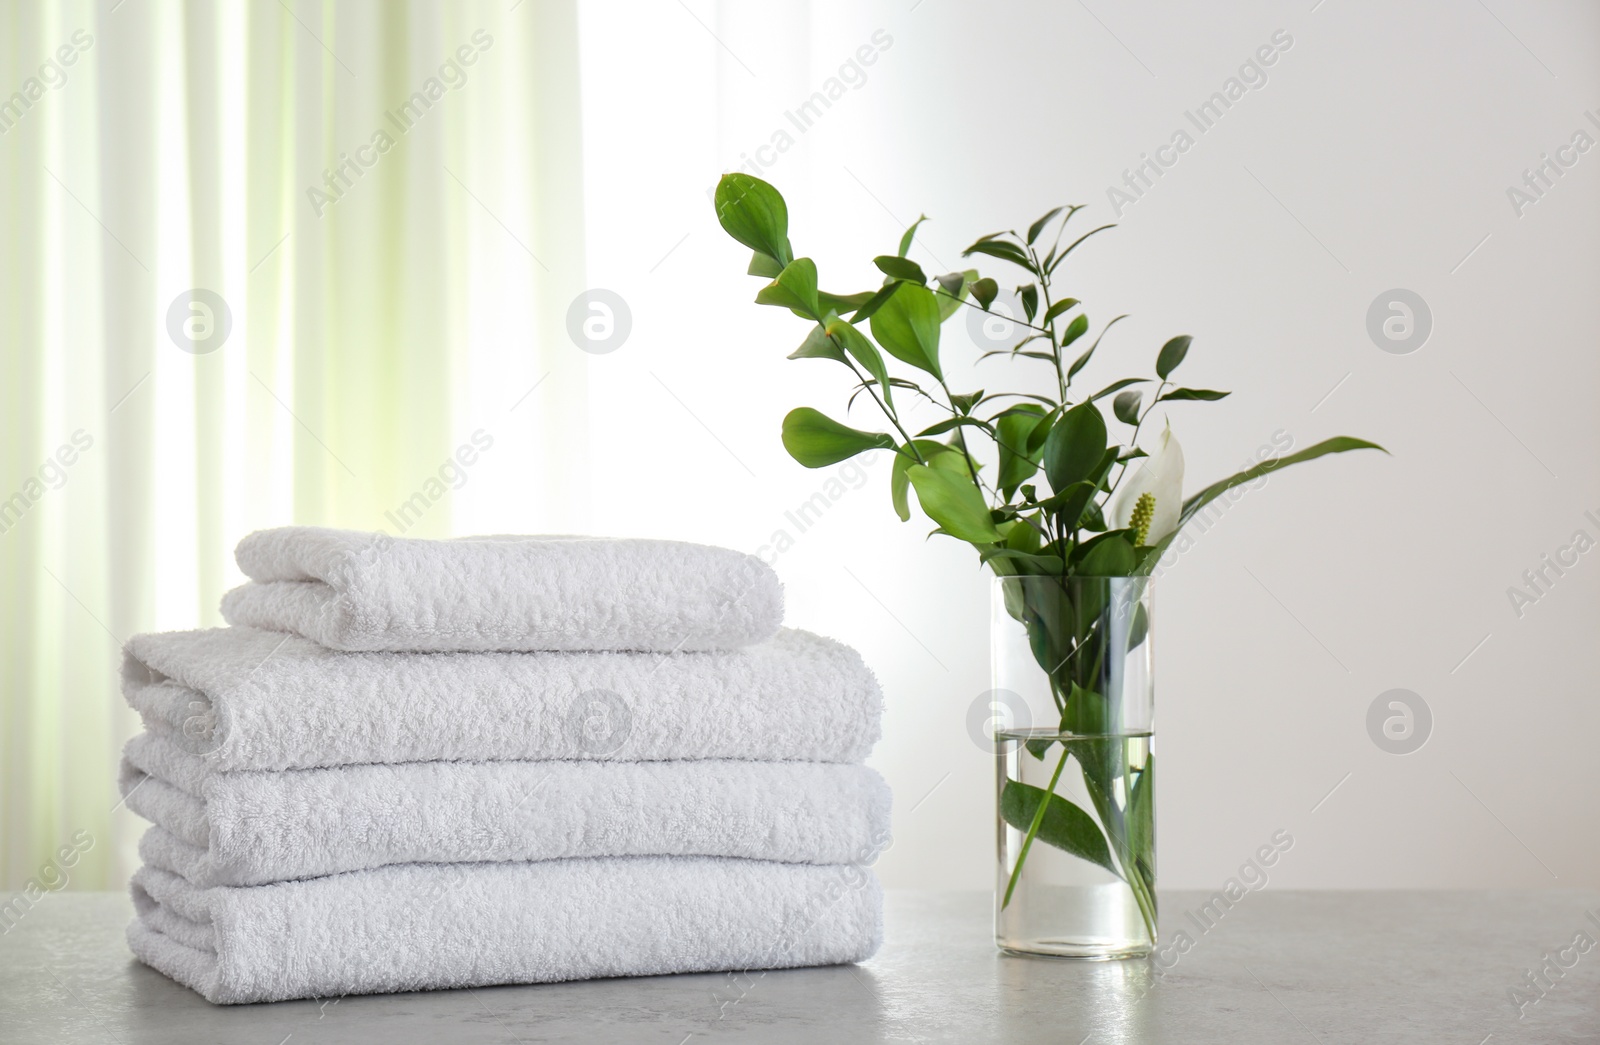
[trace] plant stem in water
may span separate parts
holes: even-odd
[[[1042,823],[1046,811],[1054,794],[1054,790],[1070,753],[1063,744],[1063,752],[1033,818],[1009,880],[1002,904],[1002,909],[1008,906],[1013,894],[1032,843]]]

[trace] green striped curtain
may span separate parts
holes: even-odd
[[[131,869],[140,822],[120,806],[115,779],[120,745],[139,725],[118,694],[119,646],[133,632],[219,625],[218,597],[238,580],[230,549],[246,531],[297,521],[435,536],[527,515],[532,496],[584,468],[582,448],[560,439],[584,404],[583,365],[565,339],[565,310],[584,282],[576,18],[571,2],[503,3],[339,2],[159,3],[8,3],[0,8],[0,195],[6,249],[0,252],[0,411],[6,428],[0,477],[0,888],[61,884],[53,853],[88,836],[94,843],[65,876],[73,889],[118,887]],[[500,478],[460,492],[428,480],[478,431],[495,443],[481,466]]]

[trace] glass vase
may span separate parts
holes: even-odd
[[[1027,577],[998,578],[992,589],[992,705],[1006,720],[995,729],[998,845],[995,928],[997,945],[1006,953],[1098,960],[1140,957],[1152,951],[1156,937],[1151,580],[1147,577]]]

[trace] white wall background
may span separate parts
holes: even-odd
[[[777,440],[780,416],[796,404],[840,411],[846,386],[828,363],[784,360],[804,332],[797,319],[750,303],[759,282],[742,274],[747,255],[717,229],[707,193],[720,172],[755,160],[790,200],[792,241],[839,291],[875,286],[870,264],[921,211],[933,217],[913,255],[931,272],[960,268],[959,250],[979,234],[1024,224],[1058,202],[1090,203],[1094,221],[1113,220],[1106,192],[1280,29],[1294,42],[1252,90],[1066,271],[1096,324],[1129,311],[1090,377],[1143,373],[1166,336],[1193,333],[1186,382],[1235,391],[1227,402],[1172,410],[1194,487],[1235,470],[1280,428],[1302,446],[1336,433],[1373,437],[1394,453],[1329,459],[1282,475],[1232,508],[1162,582],[1159,595],[1160,859],[1164,886],[1215,887],[1279,827],[1298,841],[1272,875],[1280,887],[1600,885],[1600,765],[1595,758],[1599,552],[1586,555],[1518,618],[1506,589],[1600,514],[1594,296],[1600,275],[1600,150],[1590,152],[1519,216],[1506,191],[1579,129],[1599,137],[1600,9],[1589,3],[1331,0],[1194,6],[1143,2],[586,3],[582,15],[589,283],[624,295],[634,328],[621,350],[589,359],[590,454],[589,527],[599,532],[660,534],[756,549],[787,530],[796,544],[778,559],[793,622],[852,642],[877,669],[888,697],[886,736],[873,759],[897,790],[896,842],[880,866],[890,886],[985,887],[993,875],[992,760],[967,737],[966,711],[988,684],[986,584],[969,549],[893,518],[883,460],[803,534],[785,517],[830,477],[793,464]],[[795,108],[880,30],[891,40],[864,77],[786,152],[758,154]],[[1368,305],[1395,286],[1420,293],[1434,315],[1431,338],[1411,355],[1380,352],[1365,330]],[[1392,687],[1419,693],[1435,719],[1427,745],[1406,757],[1383,753],[1367,735],[1367,707]],[[971,368],[977,352],[955,322],[946,326],[945,365],[957,390],[1016,381],[1002,361]],[[470,487],[457,519],[472,519]]]

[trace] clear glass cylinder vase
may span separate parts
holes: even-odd
[[[1151,581],[1148,577],[1028,577],[996,578],[992,591],[991,653],[996,731],[998,853],[995,928],[997,946],[1010,954],[1101,960],[1138,957],[1150,953],[1156,940],[1154,748]]]

